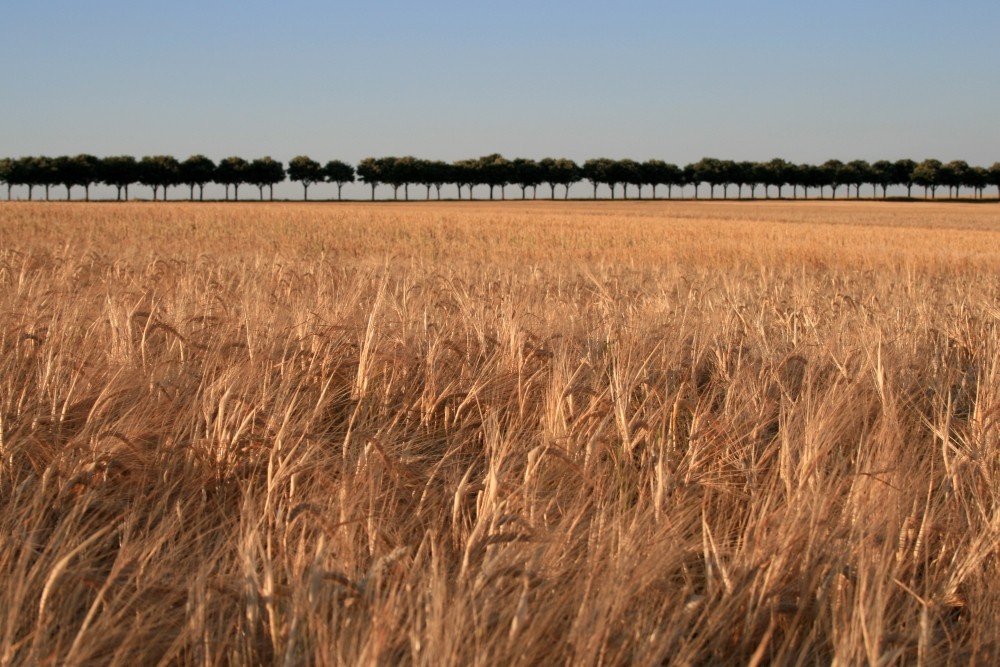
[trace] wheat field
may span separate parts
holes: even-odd
[[[393,204],[0,204],[0,665],[420,665],[995,664],[1000,658],[1000,336],[1000,206],[856,202],[469,202]]]

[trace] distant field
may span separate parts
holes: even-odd
[[[29,664],[780,664],[990,664],[999,661],[1000,567],[1000,206],[877,202],[507,202],[387,204],[0,203],[0,621],[0,665]]]

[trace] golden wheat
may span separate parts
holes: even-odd
[[[998,661],[1000,502],[1000,348],[1000,209],[987,205],[812,203],[475,203],[375,205],[3,204],[0,217],[0,665],[77,664],[936,664]]]

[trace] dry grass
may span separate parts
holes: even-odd
[[[941,664],[996,663],[1000,614],[1000,348],[1000,208],[958,205],[701,203],[365,205],[3,204],[0,217],[0,665],[151,664]]]

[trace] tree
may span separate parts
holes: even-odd
[[[582,171],[580,166],[573,160],[566,158],[555,159],[548,177],[555,185],[564,185],[564,200],[568,200],[569,190],[572,185],[580,180]],[[553,185],[553,197],[555,191]]]
[[[556,182],[554,178],[556,174],[555,167],[556,160],[550,157],[546,157],[538,162],[540,184],[547,184],[550,188],[550,198],[554,200],[555,196],[555,188]]]
[[[12,163],[9,175],[9,183],[20,185],[26,185],[28,188],[28,200],[31,201],[33,197],[33,189],[38,183],[36,171],[36,158],[27,156],[16,159]]]
[[[703,177],[700,171],[700,167],[698,163],[689,163],[683,167],[682,174],[682,181],[681,185],[682,189],[682,198],[683,196],[683,186],[691,183],[694,187],[694,193],[693,198],[697,201],[699,187]]]
[[[582,177],[587,180],[593,185],[594,193],[593,198],[597,200],[598,189],[598,185],[603,184],[611,185],[611,177],[610,172],[614,161],[607,158],[597,158],[585,161],[582,167],[581,172]],[[614,192],[612,187],[611,197],[614,198]]]
[[[543,183],[542,167],[534,160],[522,158],[516,158],[510,164],[511,181],[522,189],[522,200],[526,198],[526,189],[530,187],[533,189],[533,199],[535,195],[534,191],[539,183]]]
[[[965,185],[973,189],[977,198],[982,199],[984,190],[989,183],[989,173],[987,169],[981,166],[969,167],[966,179]]]
[[[293,181],[298,181],[303,185],[304,191],[304,200],[308,200],[308,188],[314,183],[323,181],[325,177],[324,171],[320,163],[304,155],[300,155],[292,158],[289,162],[287,172],[289,178]]]
[[[403,184],[404,171],[399,168],[397,164],[399,158],[391,156],[377,158],[376,161],[381,182],[388,184],[393,188],[393,198],[398,200],[398,190]]]
[[[71,189],[75,186],[84,186],[86,193],[85,197],[89,202],[89,185],[97,180],[98,159],[91,155],[82,154],[75,156],[61,156],[52,160],[51,166],[53,170],[53,180],[67,188],[67,200],[71,199]]]
[[[873,179],[871,167],[867,161],[861,160],[853,160],[844,165],[842,172],[842,180],[848,187],[848,199],[850,196],[850,187],[854,185],[855,191],[855,198],[860,200],[860,187],[864,184],[871,183]]]
[[[263,189],[268,186],[270,198],[273,202],[273,185],[285,181],[285,171],[282,163],[268,156],[251,161],[247,167],[245,174],[245,181],[258,187],[261,201],[264,199]]]
[[[706,182],[710,185],[710,198],[714,199],[714,188],[722,182],[722,165],[721,161],[715,158],[706,157],[697,162],[689,166],[688,174],[695,186],[695,197],[697,200],[697,192],[699,183]]]
[[[643,183],[651,186],[652,190],[652,198],[656,200],[657,196],[656,189],[658,185],[665,185],[666,181],[664,179],[666,163],[662,160],[654,159],[650,159],[640,164],[640,170]]]
[[[505,186],[510,184],[512,175],[511,163],[500,154],[495,153],[478,158],[475,162],[479,175],[480,182],[489,187],[490,199],[494,199],[494,188],[501,187],[501,199],[505,199]]]
[[[827,161],[820,166],[820,191],[822,199],[822,188],[825,184],[831,187],[831,198],[836,200],[836,190],[843,181],[844,164],[839,160],[833,159]]]
[[[422,180],[422,176],[420,172],[421,165],[421,161],[412,156],[404,156],[397,158],[392,158],[392,165],[389,170],[391,173],[390,182],[396,184],[396,187],[403,186],[404,190],[404,199],[408,202],[408,186],[412,183],[417,183]]]
[[[359,179],[364,183],[371,186],[372,193],[371,200],[375,201],[375,192],[376,186],[382,182],[382,177],[377,159],[369,157],[360,161],[357,167],[356,172]]]
[[[617,184],[620,183],[623,188],[623,199],[627,199],[627,189],[628,185],[635,185],[639,190],[639,198],[641,198],[642,171],[640,166],[636,161],[629,159],[622,159],[613,162],[610,169],[611,177],[612,181]]]
[[[905,186],[907,190],[907,198],[911,198],[911,193],[912,187],[915,183],[913,173],[918,163],[910,159],[900,159],[893,163],[892,176],[892,184],[897,185]]]
[[[673,163],[668,163],[662,169],[662,176],[663,182],[668,186],[668,199],[672,199],[672,187],[682,185],[684,178],[683,168]]]
[[[820,188],[822,180],[821,169],[815,165],[807,164],[800,164],[796,169],[798,182],[802,187],[804,192],[804,196],[807,200],[809,196],[809,188]]]
[[[234,191],[234,200],[238,202],[238,189],[241,184],[247,182],[247,172],[250,164],[243,158],[236,156],[231,156],[220,161],[216,169],[215,181],[225,186],[225,197],[228,202],[229,196],[229,187],[233,185]]]
[[[893,183],[893,163],[887,160],[881,160],[874,162],[871,166],[871,175],[873,188],[880,186],[883,191],[882,199],[887,198],[887,187]],[[873,198],[878,193],[873,191]]]
[[[988,184],[997,187],[998,199],[1000,199],[1000,162],[996,162],[987,170]]]
[[[134,157],[122,155],[102,158],[99,171],[100,181],[106,184],[117,188],[117,200],[122,201],[122,192],[124,189],[124,199],[128,201],[128,185],[139,181],[139,165]]]
[[[728,187],[734,184],[738,181],[740,176],[737,163],[731,160],[719,160],[717,166],[717,178],[719,183],[723,188],[723,198],[728,200]]]
[[[469,190],[469,199],[472,200],[474,186],[481,183],[481,174],[479,169],[477,160],[472,159],[458,160],[452,164],[452,175],[458,191],[458,198],[461,199],[461,194],[462,188],[468,186]]]
[[[787,184],[792,186],[793,190],[793,199],[798,199],[798,188],[802,187],[804,196],[806,192],[805,185],[807,179],[807,175],[806,171],[802,169],[802,166],[791,162],[786,162],[786,174]]]
[[[180,182],[190,187],[190,195],[189,199],[193,201],[194,197],[194,187],[198,185],[199,191],[199,201],[203,200],[203,191],[205,184],[212,181],[215,176],[216,166],[212,160],[200,154],[195,154],[180,163]]]
[[[351,165],[339,160],[332,160],[327,162],[323,169],[326,182],[335,183],[337,187],[338,200],[341,200],[341,192],[342,186],[346,183],[351,183],[355,182],[355,169]]]
[[[66,187],[67,193],[66,197],[67,201],[71,199],[71,188],[75,185],[82,184],[82,174],[77,164],[71,156],[60,156],[53,159],[52,166],[55,172],[54,178],[56,182]]]
[[[76,162],[80,181],[78,184],[83,186],[85,190],[85,201],[89,201],[89,190],[92,185],[100,181],[100,171],[101,163],[100,159],[93,155],[89,154],[78,154],[72,159]]]
[[[35,184],[43,186],[45,190],[45,199],[49,202],[50,196],[50,187],[59,183],[59,176],[56,167],[55,160],[46,156],[40,156],[38,157],[28,158],[31,162],[32,166],[29,172]]]
[[[425,201],[431,200],[431,189],[433,185],[431,169],[430,167],[431,163],[429,160],[416,158],[412,170],[412,174],[413,182],[425,187]]]
[[[949,197],[957,197],[961,187],[968,184],[971,169],[967,162],[960,160],[956,160],[947,163],[941,166],[939,172],[939,178],[940,184],[948,187],[949,191]]]
[[[158,188],[163,187],[163,199],[166,200],[168,186],[180,184],[180,164],[173,156],[157,155],[155,156],[146,156],[141,159],[138,166],[138,180],[141,184],[151,187],[153,191],[153,201],[156,200]]]
[[[914,169],[912,175],[914,184],[923,187],[925,191],[925,199],[930,189],[931,198],[936,195],[936,189],[941,185],[940,178],[940,173],[942,164],[939,160],[933,159],[927,159],[917,165]]]
[[[429,176],[431,183],[435,186],[437,194],[437,199],[441,200],[441,189],[444,184],[455,182],[454,167],[452,164],[440,160],[430,161],[427,167],[430,173]]]
[[[764,179],[765,191],[767,198],[771,198],[766,188],[770,186],[776,187],[778,191],[778,199],[782,198],[782,188],[789,183],[791,174],[792,165],[786,160],[779,158],[775,158],[764,164]]]
[[[754,182],[755,170],[755,163],[748,161],[741,161],[736,163],[735,168],[735,178],[738,189],[738,198],[742,200],[743,196],[742,192],[744,187],[749,187]]]

